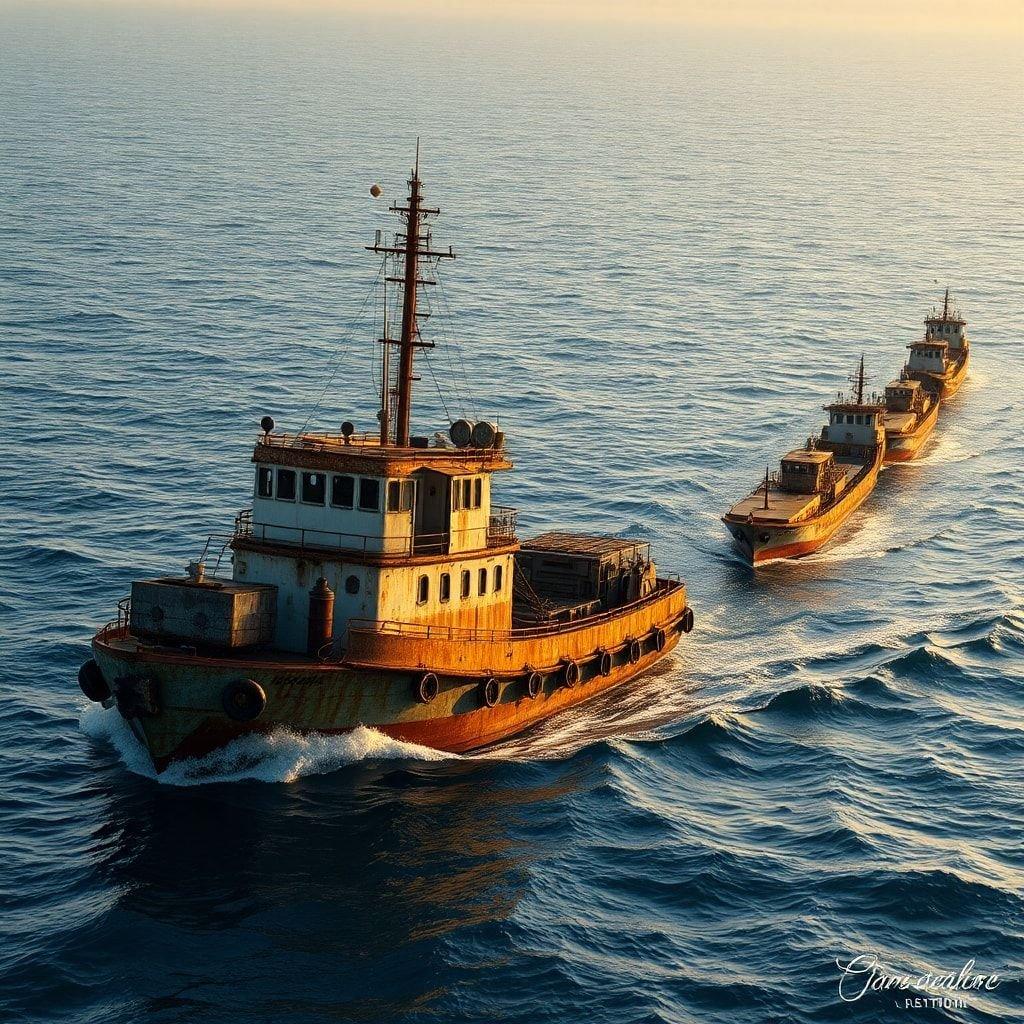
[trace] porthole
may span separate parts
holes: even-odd
[[[358,594],[360,589],[360,578],[353,574],[346,577],[344,585],[345,592],[351,595]]]

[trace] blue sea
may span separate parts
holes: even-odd
[[[284,14],[30,4],[0,10],[0,378],[4,485],[0,493],[0,1020],[23,1022],[595,1024],[932,1021],[1000,1022],[1024,1019],[1024,436],[1021,329],[1024,316],[1024,53],[1018,41],[725,32],[680,27]],[[432,297],[434,351],[421,366],[413,424],[428,434],[459,413],[500,419],[517,467],[496,484],[496,500],[521,509],[522,534],[556,527],[644,537],[689,586],[698,628],[649,676],[478,756],[442,756],[362,730],[341,740],[276,736],[155,779],[116,714],[87,704],[75,682],[91,636],[138,576],[178,572],[250,499],[250,448],[265,413],[286,429],[374,424],[375,259],[364,251],[403,192],[419,135],[426,197],[442,209],[434,240],[457,251]],[[751,572],[730,550],[718,516],[787,450],[821,428],[824,404],[864,357],[875,388],[893,377],[947,283],[967,315],[974,351],[971,374],[918,463],[887,469],[863,513],[821,554]],[[871,989],[836,965],[875,956],[888,972],[997,974],[997,985],[941,1005],[905,1006],[909,991]]]

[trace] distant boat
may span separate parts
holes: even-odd
[[[886,437],[885,463],[910,460],[917,456],[935,427],[940,407],[940,399],[918,380],[903,377],[888,383],[884,392],[885,411],[883,415]]]
[[[909,345],[910,355],[902,375],[919,381],[941,401],[945,401],[957,393],[966,377],[970,358],[970,344],[966,331],[967,323],[960,311],[951,307],[949,290],[947,287],[941,314],[935,312],[925,319],[925,334],[923,339]]]
[[[676,578],[659,576],[645,541],[554,532],[519,543],[515,510],[492,505],[492,474],[512,468],[503,433],[492,423],[454,420],[446,435],[413,436],[410,423],[415,354],[432,345],[421,333],[417,294],[439,262],[454,253],[433,249],[427,218],[438,212],[424,207],[417,160],[406,205],[393,207],[403,226],[393,242],[376,241],[369,249],[382,256],[383,279],[401,285],[401,323],[394,339],[384,324],[378,431],[358,435],[349,422],[337,433],[279,433],[268,416],[253,451],[253,505],[239,514],[222,553],[233,567],[227,576],[205,556],[191,564],[188,576],[137,581],[115,620],[97,632],[78,679],[86,697],[116,707],[148,750],[158,772],[177,759],[203,755],[243,735],[285,729],[303,733],[342,733],[364,724],[391,736],[446,751],[466,751],[493,743],[644,672],[665,656],[694,625],[685,586]]]
[[[855,392],[823,407],[830,417],[819,438],[810,438],[805,448],[793,450],[783,457],[777,475],[766,470],[764,481],[750,495],[734,504],[722,518],[742,555],[754,565],[778,559],[794,558],[816,551],[828,542],[873,491],[886,451],[886,435],[883,423],[885,405],[865,398],[864,358],[854,379]]]

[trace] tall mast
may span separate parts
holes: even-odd
[[[864,363],[864,357],[862,353],[856,382],[857,392],[857,405],[863,404],[863,397],[865,380]]]
[[[367,249],[387,255],[404,257],[402,277],[386,277],[386,281],[400,283],[403,287],[403,304],[400,336],[396,339],[385,336],[379,340],[386,346],[396,345],[399,350],[397,405],[395,420],[395,444],[400,447],[409,446],[412,396],[414,351],[418,348],[434,348],[433,344],[422,339],[418,326],[418,317],[425,316],[417,311],[417,286],[435,283],[419,276],[420,260],[454,258],[453,250],[437,251],[431,249],[430,230],[424,225],[428,216],[439,214],[439,209],[429,209],[422,206],[421,184],[418,174],[419,143],[417,140],[416,161],[409,183],[410,194],[406,206],[392,206],[391,211],[399,214],[405,226],[405,231],[396,235],[393,245],[381,245],[379,241]],[[387,436],[382,428],[382,443],[388,443]]]
[[[945,290],[944,306],[943,311],[943,320],[945,321],[948,316],[949,292],[948,286]]]
[[[390,440],[390,398],[390,344],[384,343],[382,347],[381,401],[380,418],[380,446],[386,446]],[[383,303],[382,334],[384,339],[388,338],[387,305],[386,279],[383,284]]]
[[[409,443],[413,373],[413,353],[418,333],[416,316],[418,273],[418,260],[420,236],[420,182],[418,176],[418,141],[416,162],[410,182],[410,193],[406,217],[407,225],[405,251],[403,309],[399,344],[400,354],[396,432],[396,444],[404,448]]]
[[[764,485],[764,510],[769,510],[769,486],[770,464],[766,465],[766,469]]]

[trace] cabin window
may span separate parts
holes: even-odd
[[[451,594],[451,578],[449,573],[446,572],[441,574],[439,584],[439,600],[442,602],[449,602]]]
[[[426,574],[419,576],[417,588],[417,603],[422,605],[426,603],[429,597],[429,578]]]
[[[354,478],[350,476],[334,476],[332,480],[331,501],[332,506],[351,509],[354,503]]]
[[[270,498],[273,496],[273,469],[269,467],[259,467],[257,470],[257,493],[259,497]]]
[[[325,504],[326,488],[326,478],[324,474],[312,473],[303,473],[302,480],[302,502],[312,504],[321,505]]]
[[[487,593],[488,572],[486,568],[480,568],[478,575],[478,594],[483,595]]]
[[[461,486],[459,480],[453,480],[451,484],[451,505],[452,511],[458,511],[461,507]]]
[[[360,477],[359,498],[359,509],[367,511],[380,511],[380,480],[375,478],[370,478]]]
[[[414,482],[410,480],[400,481],[395,480],[388,483],[388,503],[387,508],[389,512],[407,512],[412,509],[414,500]]]
[[[502,589],[503,583],[503,568],[501,565],[497,565],[494,570],[494,591],[499,593]]]
[[[468,509],[472,508],[472,479],[467,477],[462,482],[462,500],[461,504],[463,509]]]
[[[345,592],[351,595],[359,594],[360,586],[360,578],[353,574],[346,577],[345,584],[344,583]]]
[[[851,413],[846,416],[846,423],[849,424],[853,424],[854,422],[854,417]]]
[[[294,501],[296,496],[296,475],[294,470],[286,469],[278,469],[277,474],[277,490],[276,497],[280,500]]]
[[[864,420],[862,414],[857,414],[856,417],[856,423],[860,425],[863,425]]]
[[[474,479],[473,500],[473,508],[477,509],[482,506],[482,477],[478,477]]]
[[[469,570],[464,570],[461,574],[461,597],[465,599],[470,596],[471,586],[471,574]]]
[[[865,415],[865,425],[872,425],[873,421],[873,414]]]

